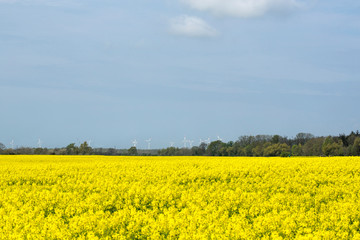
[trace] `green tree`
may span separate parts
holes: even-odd
[[[75,146],[75,143],[73,143],[69,144],[66,148],[66,153],[69,155],[75,155],[79,153],[79,150],[77,146]]]
[[[6,148],[4,144],[2,143],[0,143],[0,153],[2,153]]]
[[[324,140],[324,138],[322,137],[316,137],[318,138],[314,138],[310,139],[304,144],[302,149],[304,157],[305,156],[319,156],[323,154],[322,151],[322,147]]]
[[[264,149],[264,156],[279,156],[283,153],[285,153],[289,155],[288,153],[290,152],[290,148],[287,144],[283,143],[282,144],[278,143],[274,144],[272,144]]]
[[[291,155],[294,156],[301,156],[303,155],[302,150],[302,146],[301,144],[297,145],[296,144],[292,146],[291,151]]]
[[[282,138],[278,135],[274,135],[271,140],[271,142],[275,144],[280,142],[280,138]]]
[[[360,156],[360,137],[356,137],[354,141],[354,143],[352,147],[352,155],[356,156]]]
[[[134,156],[138,155],[138,152],[136,147],[134,146],[132,146],[132,147],[128,149],[128,153],[129,155]]]
[[[263,156],[263,154],[264,150],[262,145],[259,145],[255,146],[252,150],[253,156]]]
[[[334,141],[333,137],[329,136],[324,140],[322,147],[322,151],[325,156],[338,156],[343,154],[342,148],[342,144],[343,145],[341,141],[337,142]]]
[[[207,147],[207,144],[203,142],[197,147],[193,147],[192,151],[193,153],[193,155],[201,156],[205,155]]]
[[[43,154],[44,154],[44,149],[42,148],[38,148],[34,149],[34,154],[38,155]]]
[[[214,156],[220,156],[221,152],[220,154],[220,149],[225,146],[227,145],[220,140],[218,140],[216,141],[211,142],[207,148],[206,153],[207,151],[207,155]]]
[[[236,151],[234,147],[232,145],[231,147],[227,147],[226,152],[227,150],[227,156],[235,156],[236,155]]]
[[[88,144],[86,141],[80,145],[79,150],[79,154],[86,155],[87,155],[91,154],[92,150],[92,149]]]
[[[309,140],[315,137],[313,136],[315,135],[308,133],[298,133],[295,138],[295,143],[299,145],[299,144],[303,145]]]

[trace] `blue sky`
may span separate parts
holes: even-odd
[[[335,135],[360,129],[360,112],[358,108],[360,97],[360,2],[355,0],[251,0],[139,0],[135,1],[33,0],[0,0],[0,89],[1,125],[0,141],[8,147],[13,139],[15,146],[36,146],[39,138],[43,147],[61,147],[73,142],[77,143],[90,140],[93,147],[108,147],[129,148],[135,138],[138,142],[137,148],[147,148],[146,139],[152,138],[151,148],[167,147],[172,142],[181,147],[184,136],[198,144],[200,139],[216,139],[218,135],[225,141],[236,140],[240,135],[254,134],[278,134],[292,138],[299,132],[309,132],[315,135]]]

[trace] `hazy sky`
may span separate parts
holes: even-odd
[[[225,141],[236,140],[240,135],[254,134],[278,134],[292,138],[299,132],[309,132],[315,135],[335,135],[360,129],[360,0],[137,0],[129,1],[101,0],[0,0],[0,141],[8,147],[13,139],[15,146],[36,146],[39,138],[43,147],[61,147],[73,142],[78,143],[90,139],[92,147],[108,147],[129,148],[135,138],[138,142],[138,148],[147,148],[146,138],[152,138],[151,147],[168,147],[174,141],[176,146],[181,146],[184,136],[198,144],[200,139],[221,137]]]

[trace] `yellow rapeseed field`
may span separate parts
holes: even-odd
[[[0,156],[0,239],[360,239],[360,157],[304,158],[188,157],[115,157],[93,156]]]

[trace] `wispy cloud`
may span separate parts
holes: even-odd
[[[263,16],[264,15],[271,12],[275,12],[284,14],[292,11],[300,6],[300,3],[295,0],[179,0],[193,8],[202,11],[207,11],[211,12],[216,15],[220,15],[240,17],[246,18]]]
[[[170,29],[173,34],[186,36],[191,37],[213,37],[217,35],[218,34],[216,30],[205,22],[205,21],[200,18],[191,16],[183,15],[184,16],[177,17],[171,20],[170,25]]]

